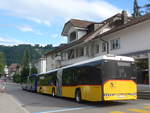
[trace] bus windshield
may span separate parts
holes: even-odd
[[[108,60],[104,60],[103,69],[102,69],[103,71],[102,72],[105,79],[134,79],[132,80],[136,79],[135,66],[134,62],[124,61],[118,61]]]

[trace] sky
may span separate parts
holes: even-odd
[[[61,34],[63,28],[65,23],[69,20],[73,18],[78,19],[99,22],[118,13],[119,13],[123,10],[129,11],[127,12],[132,15],[133,9],[133,1],[135,0],[0,0],[0,45],[7,45],[28,44],[38,44],[43,45],[52,44],[53,46],[57,46],[62,43],[66,43],[66,37],[62,37]],[[138,0],[139,4],[141,6],[148,2],[148,0]]]

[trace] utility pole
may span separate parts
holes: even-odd
[[[134,0],[134,10],[133,17],[135,18],[141,16],[140,11],[140,7],[138,5],[138,1],[136,0]]]

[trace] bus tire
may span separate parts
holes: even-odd
[[[75,98],[76,102],[81,103],[82,102],[81,93],[80,89],[77,89],[75,94]]]
[[[52,96],[55,97],[55,88],[53,88],[52,91]]]
[[[42,93],[42,87],[40,87],[39,92],[40,93]]]

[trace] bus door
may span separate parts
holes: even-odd
[[[61,69],[57,71],[57,75],[56,86],[57,96],[62,96],[62,69]]]

